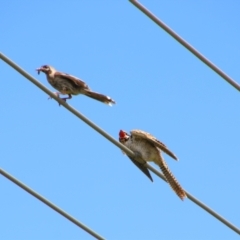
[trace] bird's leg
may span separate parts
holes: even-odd
[[[71,99],[72,97],[72,95],[70,94],[68,94],[68,97],[64,98],[60,98],[66,102],[67,99]]]
[[[67,99],[71,99],[72,97],[72,95],[70,94],[68,94],[68,97],[64,98],[60,98],[60,94],[63,94],[60,92],[53,92],[54,94],[55,95],[61,99],[62,100],[66,102]],[[52,98],[50,95],[48,99],[52,99]],[[60,106],[61,106],[60,102],[59,105]]]
[[[69,94],[68,93],[69,97],[64,98],[60,98],[60,94],[63,94],[60,92],[53,92],[54,94],[55,95],[59,98],[66,102],[67,99],[71,99],[73,97]],[[50,95],[48,99],[52,99],[52,98]],[[61,106],[60,102],[59,105],[60,106]]]
[[[63,100],[65,103],[67,99],[71,99],[72,97],[72,95],[70,94],[68,94],[68,97],[62,98],[59,99]],[[61,106],[60,102],[59,105],[60,106]]]

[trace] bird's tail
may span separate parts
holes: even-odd
[[[110,105],[115,104],[115,101],[108,96],[101,94],[100,94],[96,92],[90,91],[92,90],[88,90],[83,93],[89,97],[104,103],[109,105],[112,106]]]
[[[185,196],[186,198],[187,196],[185,192],[178,182],[169,169],[167,165],[163,159],[158,163],[158,164],[162,171],[167,181],[170,185],[171,187],[174,191],[181,199],[182,200],[184,200]]]

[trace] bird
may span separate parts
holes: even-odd
[[[172,157],[173,159],[178,160],[175,154],[170,151],[163,143],[158,140],[152,135],[148,133],[141,130],[134,130],[130,131],[130,134],[120,129],[119,134],[119,142],[120,142],[134,152],[135,156],[139,157],[145,161],[152,161],[159,166],[163,173],[167,181],[173,190],[179,197],[182,201],[187,196],[185,192],[174,176],[169,169],[166,163],[161,154],[162,151]],[[138,163],[142,167],[140,168],[149,178],[150,173],[145,172],[147,168],[142,164]],[[133,157],[128,156],[134,163],[137,162]]]
[[[39,73],[42,72],[46,74],[47,79],[51,86],[60,92],[55,92],[54,94],[58,96],[61,94],[65,95],[66,94],[69,96],[61,99],[65,101],[72,98],[72,95],[75,95],[82,94],[99,101],[109,105],[115,104],[115,101],[108,96],[95,92],[91,91],[87,84],[83,81],[78,78],[73,76],[66,73],[61,72],[57,71],[54,67],[48,65],[44,65],[40,67],[35,70]]]

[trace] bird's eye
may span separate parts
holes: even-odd
[[[44,65],[43,68],[47,69],[50,68],[46,65]]]

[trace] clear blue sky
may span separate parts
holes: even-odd
[[[239,143],[240,129],[239,92],[232,87],[190,53],[126,0],[118,1],[6,1],[2,1],[0,11],[1,51],[52,90],[43,74],[37,75],[35,69],[44,64],[51,64],[57,69],[74,75],[87,82],[91,89],[109,95],[118,102],[112,108],[84,96],[77,96],[69,101],[71,105],[117,139],[119,130],[141,129],[151,133],[164,143],[179,157],[180,161],[176,162],[167,156],[165,158],[171,170],[184,188],[235,225],[240,227],[239,186],[240,178]],[[0,60],[0,87],[1,123],[0,127],[1,167],[107,239],[121,240],[126,239],[150,240],[161,239],[238,239],[238,235],[189,200],[182,202],[164,182],[153,174],[153,184],[117,148],[53,100],[47,100],[47,95]],[[140,1],[203,54],[237,81],[240,82],[239,63],[240,56],[239,11],[240,5],[238,1],[151,1]],[[88,234],[4,178],[0,177],[1,198],[0,211],[0,239],[93,239]]]

